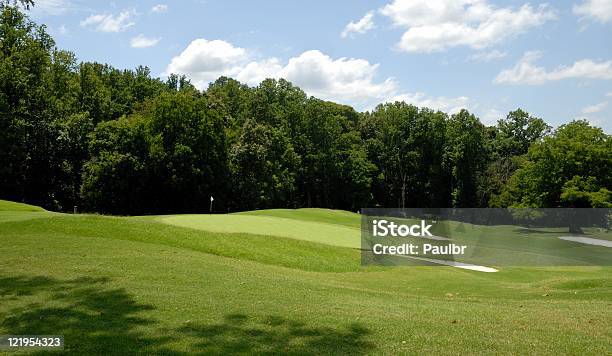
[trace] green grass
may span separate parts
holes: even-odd
[[[612,350],[612,267],[503,268],[497,273],[482,273],[447,267],[360,268],[358,250],[295,238],[283,231],[270,235],[213,232],[169,224],[161,217],[136,217],[128,218],[21,211],[1,211],[0,216],[0,334],[64,334],[67,354],[156,353],[171,354],[196,353],[389,354],[609,354]],[[337,228],[359,228],[359,215],[321,210],[275,211],[232,215],[280,219],[280,228],[299,223],[297,229],[311,227],[332,237]]]
[[[30,205],[22,203],[15,202],[3,200],[0,200],[0,211],[45,211],[44,209],[37,206]]]
[[[218,233],[245,233],[296,239],[343,247],[360,248],[360,231],[358,227],[350,227],[324,222],[317,222],[310,220],[299,220],[290,218],[261,215],[179,215],[160,217],[160,221],[173,225]]]
[[[360,220],[361,216],[359,214],[346,211],[316,208],[304,208],[302,209],[274,209],[250,211],[237,213],[234,215],[243,215],[266,216],[285,218],[306,221],[321,223],[327,223],[346,226],[360,229]]]

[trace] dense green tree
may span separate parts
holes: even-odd
[[[331,195],[334,203],[331,207],[346,209],[353,211],[362,207],[368,206],[373,198],[371,194],[372,176],[377,167],[368,159],[366,150],[362,143],[358,131],[350,131],[339,136],[335,153],[334,160],[336,176],[332,184],[334,190]]]
[[[147,213],[177,211],[207,211],[209,196],[224,197],[227,189],[225,185],[229,176],[222,118],[216,110],[208,105],[204,98],[190,91],[179,91],[172,93],[163,93],[151,100],[135,115],[117,120],[111,120],[98,124],[90,140],[90,158],[85,167],[82,194],[89,207],[99,211],[118,213]],[[221,203],[226,199],[218,199]]]
[[[562,192],[560,196],[561,201],[564,206],[574,208],[587,208],[591,207],[596,208],[612,208],[612,192],[606,188],[598,185],[596,177],[589,177],[585,179],[579,176],[575,176],[563,185]]]
[[[135,71],[127,70],[121,71],[105,64],[85,62],[79,65],[79,94],[80,110],[88,112],[94,123],[115,119],[133,112],[136,104],[144,101],[148,98],[153,97],[162,92],[174,89],[159,80],[150,77],[150,71],[147,67],[139,66]],[[183,81],[179,88],[194,87],[182,76],[178,81]]]
[[[339,193],[335,183],[340,173],[338,169],[337,162],[339,151],[339,140],[342,134],[347,133],[354,124],[347,122],[357,117],[348,115],[343,106],[333,103],[312,98],[307,101],[304,110],[304,115],[299,122],[292,125],[293,141],[297,151],[302,160],[301,168],[299,174],[299,180],[305,206],[312,206],[339,207],[335,204],[340,204],[341,197],[331,197]]]
[[[496,127],[495,141],[492,146],[493,152],[500,157],[506,157],[517,156],[525,154],[533,143],[540,140],[549,133],[551,128],[542,119],[532,116],[528,113],[520,109],[509,112],[505,119],[499,120]]]
[[[80,194],[82,170],[84,164],[88,157],[88,149],[89,135],[93,130],[93,122],[87,113],[77,113],[56,121],[59,130],[59,135],[57,141],[58,150],[61,158],[60,167],[55,187],[57,200],[62,203],[63,209],[68,209],[72,206],[77,206],[81,204]]]
[[[497,126],[488,130],[488,149],[490,153],[489,162],[485,174],[481,176],[480,191],[484,201],[488,201],[490,206],[500,207],[499,195],[506,183],[522,162],[529,148],[533,143],[538,142],[550,133],[550,128],[542,119],[534,117],[520,109],[509,112],[506,118],[498,121]]]
[[[54,42],[46,32],[44,26],[38,26],[25,17],[16,7],[4,6],[0,10],[0,195],[15,200],[24,200],[46,206],[57,207],[52,191],[55,173],[58,166],[58,158],[56,154],[55,139],[58,133],[53,121],[56,110],[56,96],[63,95],[53,90],[53,56]]]
[[[230,163],[232,174],[232,189],[234,193],[234,206],[246,209],[256,209],[276,207],[295,207],[296,179],[296,172],[300,162],[287,135],[281,129],[258,123],[251,119],[245,122],[241,135],[231,149],[230,156]]]
[[[478,196],[478,185],[479,177],[486,163],[488,153],[486,147],[485,137],[486,133],[484,125],[472,114],[466,110],[462,110],[458,113],[451,116],[447,123],[446,138],[446,143],[444,153],[444,163],[450,173],[451,179],[450,185],[451,195],[451,207],[475,207],[484,206],[486,203],[483,198]]]
[[[124,118],[100,123],[92,134],[89,142],[90,158],[84,165],[83,176],[83,182],[81,192],[85,204],[88,209],[104,213],[135,214],[147,212],[151,202],[152,192],[148,190],[150,182],[148,168],[150,160],[150,144],[147,132],[147,121],[142,117],[135,116],[130,118]]]
[[[612,186],[612,139],[600,129],[590,126],[587,121],[574,121],[558,128],[552,136],[546,137],[543,141],[534,143],[529,149],[526,159],[521,166],[509,180],[500,197],[502,206],[533,207],[590,206],[600,206],[605,205],[606,190],[610,190]],[[598,196],[587,197],[593,194]]]
[[[227,151],[222,112],[203,97],[191,91],[180,91],[175,93],[164,93],[155,98],[149,111],[146,115],[150,116],[150,134],[154,139],[153,155],[155,156],[154,173],[159,183],[157,189],[159,200],[158,206],[184,211],[207,211],[210,196],[219,197],[217,206],[221,208],[224,201],[227,181],[229,177],[227,165]]]
[[[402,102],[381,104],[371,113],[366,114],[361,124],[361,129],[370,159],[377,166],[373,191],[378,204],[384,206],[415,207],[446,206],[448,202],[448,176],[442,165],[443,152],[446,139],[446,114],[426,109],[420,109]]]
[[[211,101],[218,101],[223,106],[225,114],[225,123],[231,137],[233,133],[238,133],[247,119],[250,118],[249,109],[250,97],[253,91],[248,86],[241,83],[234,79],[225,77],[221,77],[209,85],[206,94]]]

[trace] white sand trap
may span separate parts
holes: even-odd
[[[437,259],[432,259],[421,257],[410,256],[402,255],[401,257],[409,258],[439,264],[460,268],[465,269],[477,271],[490,273],[494,272],[498,272],[498,270],[494,268],[489,267],[470,264],[454,261],[441,260]]]
[[[601,246],[608,247],[612,247],[612,241],[590,238],[579,236],[561,236],[563,237],[559,237],[559,239],[576,242],[585,244]]]

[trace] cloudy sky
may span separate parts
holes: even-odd
[[[162,77],[169,73],[184,73],[201,89],[220,75],[230,76],[254,86],[267,77],[286,78],[313,96],[352,105],[359,110],[372,109],[377,103],[399,99],[418,105],[454,112],[464,107],[474,112],[487,124],[491,124],[518,106],[556,126],[575,118],[584,118],[612,133],[612,0],[583,0],[544,2],[476,0],[390,0],[378,1],[338,0],[330,1],[242,0],[123,1],[39,0],[31,15],[37,21],[46,24],[60,47],[75,52],[80,60],[106,62],[120,68],[132,68],[141,64],[149,66],[154,74]]]

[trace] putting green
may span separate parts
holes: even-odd
[[[321,223],[327,223],[337,225],[341,225],[356,228],[360,228],[361,222],[361,215],[356,213],[340,210],[336,210],[321,208],[301,208],[297,209],[271,209],[248,211],[231,214],[234,215],[241,215],[264,216],[284,218]]]
[[[320,243],[335,246],[353,248],[360,248],[360,229],[328,223],[304,221],[294,219],[265,216],[239,215],[175,215],[158,217],[159,221],[172,225],[219,233],[241,233],[283,237]]]

